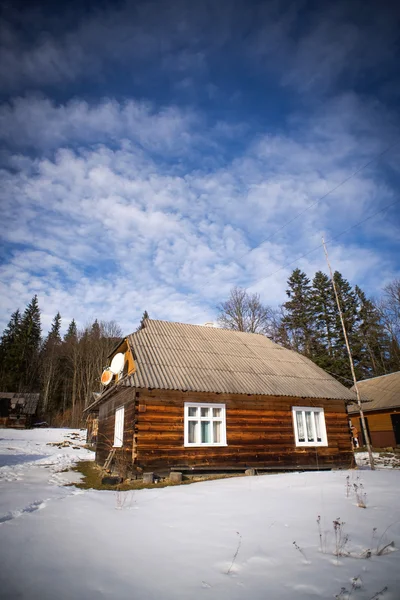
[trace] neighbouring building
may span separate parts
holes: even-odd
[[[369,379],[358,382],[358,386],[362,400],[362,406],[365,418],[367,430],[372,446],[376,448],[393,447],[400,444],[400,371],[397,372]],[[360,445],[365,445],[364,437],[360,421],[358,408],[356,404],[350,404],[348,407],[348,412],[351,418],[352,425],[358,430],[358,437]]]
[[[18,393],[0,392],[0,426],[14,428],[23,428],[30,427],[33,423],[34,419],[36,415],[39,403],[39,393]]]
[[[86,427],[87,433],[86,438],[86,442],[90,447],[95,447],[97,441],[98,427],[98,408],[87,412],[86,415]],[[97,401],[101,394],[94,391],[93,396],[93,400]]]
[[[111,456],[134,472],[168,469],[216,469],[224,470],[247,468],[278,470],[305,468],[350,467],[353,458],[348,419],[345,403],[356,398],[352,392],[304,356],[275,344],[265,336],[209,327],[146,319],[142,329],[122,340],[110,357],[118,355],[122,370],[86,410],[86,414],[98,411],[96,459],[101,466]]]

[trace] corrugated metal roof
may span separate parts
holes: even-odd
[[[357,384],[362,398],[363,410],[365,411],[382,410],[400,407],[400,371],[394,373],[361,381]],[[348,412],[353,413],[358,412],[358,405],[348,405]]]
[[[128,336],[129,342],[134,353],[136,365],[136,372],[130,376],[131,385],[140,388],[151,388],[203,392],[292,396],[297,397],[344,399],[353,400],[354,394],[304,356],[281,347],[262,335],[245,333],[223,329],[147,319],[144,328]]]
[[[22,414],[33,415],[36,413],[37,408],[39,400],[39,393],[14,393],[0,392],[0,398],[5,398],[9,399],[16,404],[19,404],[22,408]]]

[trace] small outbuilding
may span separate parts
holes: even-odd
[[[225,470],[253,468],[260,470],[282,470],[350,467],[353,458],[350,433],[345,403],[356,398],[352,392],[304,356],[277,345],[263,335],[244,333],[230,330],[146,319],[142,329],[124,339],[111,356],[121,369],[101,395],[85,412],[99,411],[96,459],[101,466],[112,458],[129,471],[138,472],[170,469]]]
[[[96,446],[98,430],[98,411],[99,413],[98,407],[90,411],[86,412],[86,432],[87,430],[86,438],[86,442],[88,446],[92,447],[92,448]],[[102,394],[93,391],[93,399],[95,403]]]
[[[30,427],[32,424],[37,412],[39,401],[39,393],[22,393],[0,392],[0,426],[14,428],[23,428]]]
[[[372,446],[376,448],[393,447],[400,444],[400,371],[394,373],[373,378],[361,381],[357,384],[360,392],[367,430]],[[361,445],[365,445],[365,442],[359,416],[359,411],[356,404],[349,404],[348,411],[352,424],[359,433],[359,441]]]

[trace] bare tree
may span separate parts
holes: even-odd
[[[80,365],[79,374],[80,392],[79,396],[80,410],[91,402],[92,396],[92,391],[101,391],[100,379],[102,371],[108,363],[108,355],[122,336],[121,328],[113,321],[106,322],[97,320],[91,325],[87,325],[85,329],[79,333],[79,351]]]
[[[393,362],[392,368],[400,368],[400,279],[395,279],[385,287],[383,296],[377,304],[377,308],[380,314],[381,320],[391,340],[391,362]]]
[[[270,307],[263,305],[258,294],[249,294],[245,288],[235,287],[231,291],[228,300],[222,303],[218,307],[219,312],[218,319],[218,323],[222,328],[251,333],[261,333],[266,335],[270,335],[273,322],[273,313]]]
[[[108,356],[117,343],[121,339],[122,333],[118,325],[113,321],[96,321],[78,332],[74,321],[64,339],[64,343],[62,348],[64,361],[64,375],[62,399],[62,409],[65,416],[65,422],[72,426],[79,426],[82,416],[82,411],[92,400],[92,392],[97,392],[101,390],[100,378],[103,369],[109,362]]]
[[[399,341],[400,337],[400,279],[396,279],[384,288],[384,294],[382,303],[385,311],[386,319],[390,322],[392,331]]]

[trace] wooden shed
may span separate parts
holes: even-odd
[[[39,401],[39,393],[22,393],[0,392],[0,426],[14,428],[25,428],[31,426],[37,412]]]
[[[142,330],[128,336],[115,351],[125,354],[124,371],[85,412],[99,410],[96,461],[102,465],[112,451],[118,464],[134,471],[172,469],[225,470],[251,468],[275,470],[283,469],[349,467],[353,457],[345,401],[354,400],[354,394],[304,356],[281,347],[264,336],[216,328],[153,320],[147,319]]]
[[[400,444],[400,371],[394,373],[373,378],[361,381],[357,383],[362,399],[363,409],[368,433],[372,446],[376,448],[393,447]],[[366,445],[361,427],[358,408],[356,404],[349,404],[348,409],[352,424],[358,432],[358,437],[360,445]]]

